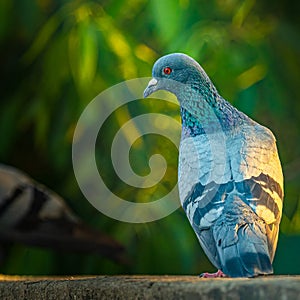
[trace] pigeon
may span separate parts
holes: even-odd
[[[155,63],[152,70],[152,78],[149,82],[144,92],[144,98],[159,90],[164,90],[173,93],[179,100],[182,129],[179,148],[178,183],[180,202],[197,237],[205,253],[213,265],[219,270],[215,273],[203,273],[202,277],[208,278],[221,277],[254,277],[273,273],[272,264],[276,250],[283,203],[283,175],[274,135],[269,129],[259,124],[234,107],[221,96],[212,82],[201,66],[193,58],[181,53],[173,53],[159,58]]]
[[[45,247],[53,249],[57,251],[99,254],[117,263],[124,264],[128,263],[124,247],[118,242],[109,236],[83,223],[71,210],[60,196],[43,185],[34,181],[28,175],[17,169],[0,163],[0,245],[4,248],[3,246],[13,243],[19,243],[31,246]]]

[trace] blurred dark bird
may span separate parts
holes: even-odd
[[[6,165],[0,164],[0,245],[14,243],[20,243],[31,246],[47,247],[60,251],[77,252],[81,253],[98,254],[116,262],[122,264],[127,263],[124,246],[107,235],[86,225],[71,211],[62,198],[52,191],[44,186],[34,181],[21,171]]]
[[[271,131],[257,123],[235,108],[221,97],[213,84],[203,69],[195,60],[184,54],[175,53],[162,57],[154,64],[152,72],[153,77],[144,93],[145,98],[157,90],[166,90],[176,95],[180,104],[182,124],[182,132],[180,145],[179,158],[178,182],[181,203],[205,253],[213,264],[219,271],[213,274],[203,273],[202,277],[253,277],[259,275],[273,273],[272,264],[277,244],[279,227],[282,212],[283,194],[283,175],[274,137]]]

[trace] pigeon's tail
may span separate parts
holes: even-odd
[[[231,202],[231,206],[226,208],[231,210],[229,211],[225,211],[222,216],[214,225],[213,232],[216,243],[222,271],[227,275],[231,277],[254,277],[260,275],[272,274],[273,272],[272,263],[270,257],[266,232],[265,223],[241,200],[238,198]]]

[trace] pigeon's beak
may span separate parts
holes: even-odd
[[[147,87],[144,91],[144,98],[148,97],[150,95],[156,91],[157,90],[157,86],[158,80],[154,78],[152,78],[149,82]]]

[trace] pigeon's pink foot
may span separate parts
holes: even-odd
[[[216,271],[218,272],[212,273],[208,273],[206,272],[201,274],[200,277],[203,278],[217,278],[228,277],[220,270]]]

